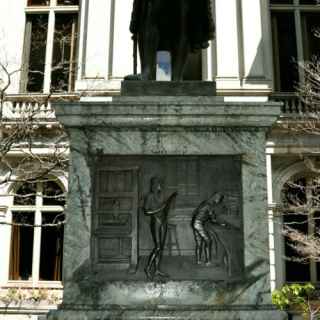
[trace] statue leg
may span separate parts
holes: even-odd
[[[159,231],[160,247],[157,255],[155,261],[155,274],[160,276],[163,277],[167,277],[169,276],[160,270],[160,266],[164,249],[165,244],[166,240],[167,230],[167,224],[165,223],[159,227]]]
[[[154,217],[151,217],[150,225],[150,229],[152,237],[154,243],[154,247],[150,254],[148,258],[148,261],[144,270],[149,280],[152,280],[155,271],[156,265],[156,260],[160,246],[160,242],[158,237],[157,224]],[[153,273],[152,269],[154,269]]]
[[[209,265],[211,264],[212,256],[211,258],[212,244],[212,240],[207,231],[205,230],[203,230],[204,245],[205,257],[205,261],[207,265]]]
[[[201,259],[202,255],[203,241],[201,236],[199,232],[195,229],[194,230],[194,234],[196,245],[195,250],[196,260],[197,264],[201,264],[202,263]]]
[[[151,280],[152,280],[153,276],[152,268],[154,264],[155,259],[157,254],[157,248],[154,248],[150,254],[148,260],[147,264],[145,268],[145,272],[148,279]]]
[[[187,60],[190,49],[189,48],[189,43],[187,35],[188,33],[188,27],[187,23],[188,19],[188,1],[184,0],[180,0],[180,6],[179,16],[177,20],[178,26],[177,25],[178,35],[178,39],[175,39],[174,43],[172,44],[172,48],[171,52],[172,56],[172,81],[183,81],[183,73]]]
[[[208,240],[206,240],[205,248],[206,262],[207,265],[211,265],[212,259],[211,255],[212,249],[212,240],[210,239]]]
[[[183,81],[183,75],[188,56],[189,50],[189,46],[186,40],[181,40],[180,39],[180,45],[178,48],[174,48],[172,52],[172,80],[175,81]],[[183,43],[181,43],[181,42],[185,42]]]
[[[156,80],[156,63],[157,51],[159,43],[159,29],[157,23],[157,16],[158,8],[159,4],[155,1],[149,3],[147,11],[146,20],[144,26],[139,35],[139,48],[141,63],[141,69],[142,71],[141,76],[142,80]]]

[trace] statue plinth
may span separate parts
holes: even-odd
[[[139,97],[144,96],[180,96],[203,97],[211,97],[216,96],[216,83],[212,81],[123,81],[121,84],[121,96],[135,96]]]
[[[272,102],[224,102],[222,97],[194,96],[177,96],[173,89],[171,97],[159,96],[123,96],[108,102],[72,102],[58,101],[53,103],[57,117],[70,136],[71,153],[69,193],[66,212],[68,222],[65,230],[63,267],[64,291],[63,304],[49,314],[49,320],[134,320],[213,320],[284,320],[287,316],[271,305],[268,229],[265,151],[266,133],[280,115],[280,104]],[[160,247],[162,256],[159,265],[168,278],[156,274],[148,279],[145,270],[156,244],[150,231],[162,216],[157,215],[153,222],[147,213],[158,208],[146,206],[145,197],[151,194],[150,180],[157,175],[162,178],[164,200],[177,191],[177,197],[168,211],[165,231],[167,235],[165,245]],[[216,191],[223,195],[223,201],[209,201]],[[173,82],[163,83],[148,83],[151,86],[175,86]],[[188,85],[182,82],[176,86]]]

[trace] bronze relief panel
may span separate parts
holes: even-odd
[[[125,279],[154,281],[181,280],[220,280],[240,277],[243,270],[243,247],[241,180],[241,156],[100,156],[94,167],[94,205],[92,240],[93,264],[100,270],[112,270],[112,279]]]

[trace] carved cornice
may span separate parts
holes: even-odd
[[[181,98],[176,102],[172,99],[159,98],[158,101],[147,102],[139,99],[134,104],[133,101],[95,102],[54,102],[53,105],[56,111],[57,118],[63,123],[66,128],[100,127],[113,130],[132,129],[158,131],[184,129],[184,130],[221,131],[235,131],[266,130],[271,127],[280,115],[280,103],[268,102],[245,102],[240,103],[226,102],[216,99],[189,99],[181,100]]]

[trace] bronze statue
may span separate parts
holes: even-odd
[[[216,193],[208,199],[202,202],[193,213],[192,226],[196,244],[196,260],[198,264],[202,264],[202,255],[204,250],[204,261],[207,266],[211,265],[212,253],[212,239],[210,233],[207,229],[206,224],[209,222],[216,223],[216,219],[214,209],[215,205],[219,204],[223,200],[224,196],[220,193]]]
[[[162,187],[162,183],[158,177],[152,177],[151,182],[150,191],[146,197],[144,207],[144,213],[150,217],[150,229],[154,244],[154,248],[150,254],[148,260],[145,270],[148,279],[152,281],[155,276],[163,277],[167,277],[167,275],[160,271],[160,265],[163,251],[165,244],[167,232],[168,222],[168,216],[171,204],[177,195],[177,192],[173,192],[168,199],[164,200]]]
[[[134,0],[130,30],[133,35],[135,45],[134,53],[135,59],[134,75],[126,76],[126,80],[156,80],[156,59],[157,51],[163,50],[171,52],[172,70],[172,81],[181,81],[188,54],[197,50],[207,48],[209,45],[208,41],[214,37],[214,27],[210,0]],[[136,75],[136,55],[137,43],[139,48],[141,64],[141,74]]]

